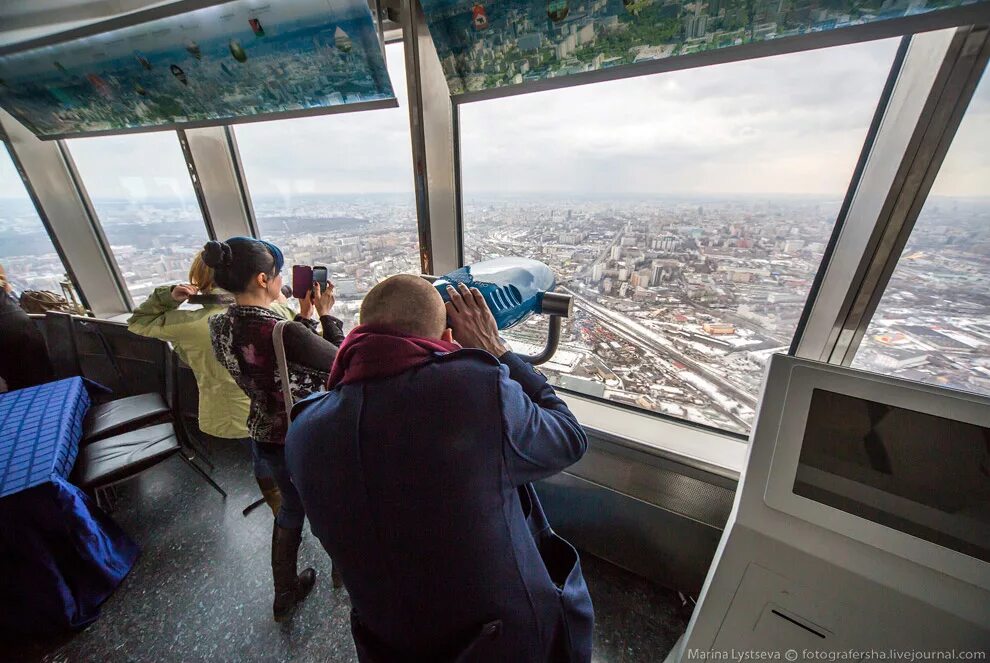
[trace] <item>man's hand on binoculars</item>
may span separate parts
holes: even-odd
[[[502,343],[499,337],[496,322],[481,293],[477,288],[468,289],[462,282],[457,288],[447,286],[448,301],[445,305],[455,341],[463,347],[481,348],[498,358],[508,350]]]

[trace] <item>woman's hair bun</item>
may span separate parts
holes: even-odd
[[[220,242],[215,240],[211,240],[203,247],[203,260],[211,268],[216,269],[230,266],[233,261],[232,249],[227,242]]]

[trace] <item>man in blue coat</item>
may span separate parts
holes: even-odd
[[[588,441],[580,425],[543,376],[501,344],[493,317],[477,289],[450,289],[447,307],[433,287],[420,277],[401,275],[383,281],[368,294],[361,306],[361,325],[354,329],[339,349],[330,378],[330,390],[298,403],[287,439],[286,459],[315,533],[340,570],[352,603],[351,627],[361,661],[591,661],[593,610],[575,549],[550,529],[531,482],[553,475],[582,458]]]

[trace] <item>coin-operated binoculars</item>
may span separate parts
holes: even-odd
[[[479,290],[492,313],[500,330],[511,328],[535,314],[549,315],[549,334],[544,348],[537,356],[519,355],[530,364],[542,364],[549,360],[555,352],[560,341],[561,318],[571,316],[573,304],[572,296],[552,292],[556,284],[555,275],[549,267],[541,262],[525,258],[507,257],[488,260],[463,267],[440,277],[423,276],[434,284],[444,301],[448,301],[446,289],[448,285],[456,286],[461,283]]]

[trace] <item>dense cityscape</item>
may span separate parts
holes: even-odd
[[[465,249],[468,262],[507,254],[541,259],[557,271],[559,289],[576,297],[575,315],[566,321],[560,350],[544,370],[554,383],[570,390],[742,434],[751,426],[766,359],[789,346],[837,212],[838,201],[797,198],[611,199],[502,196],[465,201]],[[933,199],[926,208],[856,358],[855,366],[973,391],[990,392],[990,203]],[[326,264],[338,294],[337,314],[353,327],[362,295],[387,274],[419,271],[414,205],[410,195],[366,195],[254,200],[261,235],[283,247],[288,264]],[[156,285],[185,281],[190,260],[206,239],[196,206],[152,205],[97,200],[95,204],[118,263],[135,300],[139,303]],[[0,208],[0,259],[19,288],[57,289],[63,271],[32,210],[5,203]],[[531,353],[544,344],[546,320],[536,316],[505,335],[516,350]]]
[[[744,433],[751,424],[765,361],[772,352],[786,351],[836,216],[837,203],[795,199],[703,201],[695,200],[538,200],[531,201],[474,200],[465,210],[467,259],[520,254],[547,262],[557,270],[561,289],[576,297],[576,315],[565,328],[562,349],[547,367],[562,387],[723,429]],[[539,321],[532,321],[512,337],[531,346],[542,345]]]
[[[917,222],[853,362],[853,366],[968,391],[990,393],[990,201],[930,198]]]
[[[278,245],[284,252],[287,264],[326,265],[330,280],[334,283],[337,300],[333,313],[344,320],[346,330],[357,324],[360,302],[366,292],[387,276],[398,273],[420,273],[415,204],[412,195],[379,195],[356,198],[352,197],[316,196],[309,198],[294,198],[289,205],[279,199],[255,199],[255,211],[262,236]],[[282,272],[287,284],[291,282],[291,267]]]

